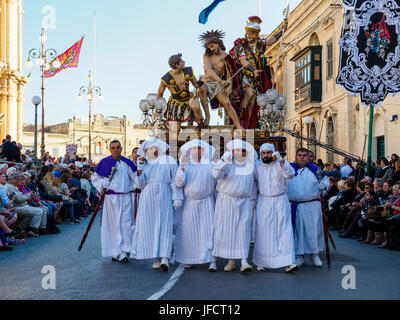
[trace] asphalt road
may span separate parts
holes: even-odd
[[[15,252],[0,252],[0,283],[1,299],[43,299],[47,300],[60,299],[112,299],[143,300],[157,295],[163,287],[170,289],[159,298],[171,300],[193,300],[245,299],[256,300],[273,299],[382,299],[386,300],[400,299],[400,251],[383,250],[371,245],[360,244],[356,240],[339,238],[333,235],[338,250],[332,252],[332,266],[329,270],[323,257],[324,266],[320,268],[312,267],[309,257],[301,270],[293,274],[285,274],[282,269],[242,274],[238,271],[229,274],[222,271],[226,260],[218,261],[219,273],[209,273],[206,265],[198,266],[191,270],[177,270],[178,264],[171,265],[170,270],[166,272],[151,269],[152,261],[137,261],[131,260],[129,264],[119,264],[101,256],[99,218],[95,222],[81,253],[77,249],[88,222],[87,218],[79,225],[61,225],[62,234],[43,236],[33,239],[28,239],[25,245],[15,246]],[[47,290],[42,288],[42,279],[47,275],[42,273],[42,268],[47,265],[54,266],[56,273],[56,288]],[[342,279],[347,275],[342,273],[342,268],[349,265],[354,267],[356,289],[342,289]]]

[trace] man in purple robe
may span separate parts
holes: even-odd
[[[96,166],[94,175],[90,178],[93,184],[100,193],[105,189],[107,190],[104,199],[101,222],[101,231],[102,257],[112,257],[112,261],[119,261],[125,263],[129,261],[128,256],[132,245],[134,218],[134,185],[135,173],[137,169],[133,162],[121,155],[122,150],[121,143],[115,140],[110,143],[111,156],[105,158]]]

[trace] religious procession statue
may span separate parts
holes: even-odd
[[[237,39],[234,43],[234,47],[231,49],[230,54],[240,67],[243,67],[240,72],[239,76],[242,93],[242,97],[238,113],[242,127],[249,129],[256,129],[258,124],[259,112],[259,107],[256,99],[257,95],[264,93],[274,85],[272,82],[272,73],[270,67],[267,63],[266,58],[264,54],[268,46],[273,44],[281,37],[282,33],[287,27],[287,23],[284,23],[282,31],[275,35],[271,36],[265,40],[261,39],[260,35],[261,29],[260,25],[262,21],[258,16],[253,16],[248,18],[245,29],[245,37]]]
[[[240,105],[240,86],[237,65],[231,56],[225,52],[225,47],[223,42],[224,32],[217,30],[212,30],[202,34],[199,38],[206,50],[203,57],[204,70],[205,74],[200,80],[205,84],[197,91],[201,101],[208,101],[209,97],[212,109],[216,109],[223,105],[231,120],[237,129],[244,129],[240,124],[238,116],[233,105]]]
[[[287,27],[287,23],[284,23],[282,31],[264,40],[260,36],[262,20],[257,15],[249,18],[245,28],[245,37],[237,39],[228,55],[225,51],[223,40],[225,33],[218,30],[212,30],[204,33],[199,37],[205,48],[205,52],[203,56],[204,76],[197,80],[191,67],[186,67],[181,54],[170,56],[169,63],[171,70],[163,76],[157,93],[157,97],[163,97],[166,89],[170,91],[171,95],[168,102],[165,117],[169,124],[170,132],[180,133],[181,123],[191,120],[191,113],[200,128],[208,126],[210,121],[209,102],[213,110],[223,106],[230,118],[231,122],[238,129],[254,129],[258,128],[259,112],[256,96],[264,93],[273,86],[272,79],[272,72],[264,54],[268,46],[273,44],[281,37],[282,33]],[[195,89],[193,93],[188,90],[191,82]],[[201,106],[203,107],[205,117],[204,119]]]
[[[170,57],[169,64],[172,69],[161,78],[161,82],[157,94],[158,97],[163,97],[165,91],[167,87],[171,94],[167,106],[166,115],[166,119],[169,123],[169,127],[172,132],[179,133],[182,122],[187,122],[190,118],[192,109],[196,121],[200,127],[204,127],[204,122],[200,105],[199,100],[193,98],[193,94],[189,90],[190,82],[195,88],[199,89],[202,85],[197,80],[194,74],[192,67],[185,67],[185,62],[182,58],[182,54],[178,54]],[[208,112],[208,106],[203,106],[205,108]]]

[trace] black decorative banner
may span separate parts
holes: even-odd
[[[367,105],[377,105],[383,102],[389,92],[394,95],[400,92],[400,0],[343,0],[344,14],[343,29],[339,44],[341,48],[339,72],[336,82],[353,95],[360,94],[362,102]]]

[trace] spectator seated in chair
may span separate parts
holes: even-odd
[[[42,210],[42,208],[33,206],[27,203],[32,199],[33,194],[31,192],[24,194],[18,189],[20,178],[20,174],[15,172],[9,176],[8,183],[5,185],[9,198],[14,199],[14,208],[18,215],[31,214],[33,215],[30,225],[30,229],[26,235],[31,237],[35,237],[39,236],[39,228],[44,234],[43,229],[47,228],[46,227],[47,219],[47,211]]]

